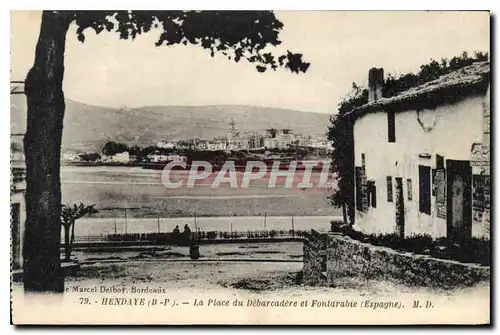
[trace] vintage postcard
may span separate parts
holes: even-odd
[[[10,80],[11,168],[11,317],[14,325],[39,324],[246,325],[441,325],[490,325],[491,230],[490,95],[491,71],[490,12],[486,11],[162,11],[48,11],[11,11],[11,76]]]

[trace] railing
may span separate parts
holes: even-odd
[[[305,235],[307,231],[299,230],[261,230],[259,231],[247,231],[243,232],[239,231],[226,232],[220,231],[204,231],[197,233],[192,233],[188,235],[181,233],[148,233],[126,234],[93,235],[81,236],[75,236],[75,243],[115,242],[153,242],[157,244],[170,245],[182,245],[194,241],[202,242],[212,240],[225,240],[229,239],[233,240],[242,239],[261,239],[264,241],[267,239],[274,239],[299,238]]]

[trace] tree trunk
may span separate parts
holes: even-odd
[[[71,224],[71,246],[74,243],[75,239],[75,226],[76,220],[73,220]]]
[[[65,241],[65,260],[68,261],[70,260],[71,252],[70,239],[69,232],[70,234],[70,229],[69,225],[65,225],[64,227]]]
[[[64,279],[61,274],[60,251],[60,210],[61,200],[60,177],[60,152],[65,105],[62,87],[64,68],[65,36],[71,21],[68,12],[43,11],[39,38],[36,48],[34,65],[29,72],[25,82],[28,109],[27,116],[27,128],[24,140],[26,163],[26,207],[27,213],[24,248],[24,288],[26,292],[62,292],[64,288]]]

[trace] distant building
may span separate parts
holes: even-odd
[[[249,142],[248,138],[243,137],[238,133],[236,133],[236,137],[228,138],[227,143],[227,150],[245,150],[249,149]]]
[[[371,69],[369,75],[369,103],[350,112],[354,122],[355,184],[355,229],[368,234],[395,233],[402,237],[418,234],[428,234],[435,238],[446,237],[461,244],[472,236],[489,236],[491,190],[490,169],[490,62],[480,62],[455,71],[389,98],[382,97],[382,87],[384,80],[382,69]]]
[[[128,151],[124,151],[126,152],[118,153],[117,153],[113,155],[104,155],[102,156],[102,160],[103,162],[114,163],[130,163],[131,161],[130,155]]]
[[[159,163],[174,161],[185,161],[187,160],[185,156],[174,154],[163,154],[158,151],[148,155],[147,156],[148,161],[152,162]]]
[[[167,161],[168,157],[168,155],[166,154],[162,154],[158,151],[147,155],[147,157],[148,161],[153,162],[163,162]]]
[[[174,149],[176,147],[176,143],[171,141],[163,140],[161,140],[157,142],[156,146],[157,148],[168,149]]]
[[[269,149],[286,149],[294,146],[298,144],[297,136],[293,133],[291,129],[267,129],[267,136],[264,140],[264,146]]]
[[[61,160],[64,161],[69,162],[78,161],[80,160],[80,156],[78,153],[72,152],[64,152],[61,157]]]
[[[190,140],[179,140],[181,141],[177,141],[175,146],[176,148],[177,149],[182,150],[193,149],[194,145],[194,141]]]
[[[227,139],[224,137],[218,137],[207,141],[207,150],[212,151],[219,151],[226,150],[227,144]]]
[[[241,129],[237,129],[233,117],[229,123],[229,128],[225,137],[218,137],[208,140],[197,139],[175,142],[175,149],[189,149],[215,151],[220,150],[233,151],[259,149],[285,149],[302,146],[306,146],[320,148],[328,148],[328,144],[325,138],[312,138],[293,133],[291,129],[286,128],[280,129],[272,128],[266,129],[265,135],[254,132],[246,132]]]
[[[249,140],[243,131],[239,131],[235,129],[235,123],[233,119],[232,118],[230,124],[229,122],[230,127],[227,136],[227,145],[226,149],[229,150],[247,150],[249,147]]]
[[[309,146],[315,148],[330,148],[328,141],[327,142],[326,138],[311,138],[309,142]]]
[[[310,146],[311,136],[298,135],[297,134],[296,139],[298,146],[307,147],[305,146]]]
[[[265,138],[264,140],[264,144],[265,148],[270,149],[278,148],[279,146],[279,141],[274,138]]]
[[[264,142],[265,139],[263,135],[259,134],[251,134],[248,139],[249,149],[260,149],[265,147]]]
[[[194,142],[193,148],[196,150],[201,150],[199,151],[207,150],[208,148],[208,141],[206,140],[199,139],[195,139]]]

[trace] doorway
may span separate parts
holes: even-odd
[[[447,202],[447,236],[449,240],[455,243],[461,244],[470,239],[472,232],[472,170],[469,161],[447,160],[446,168]]]

